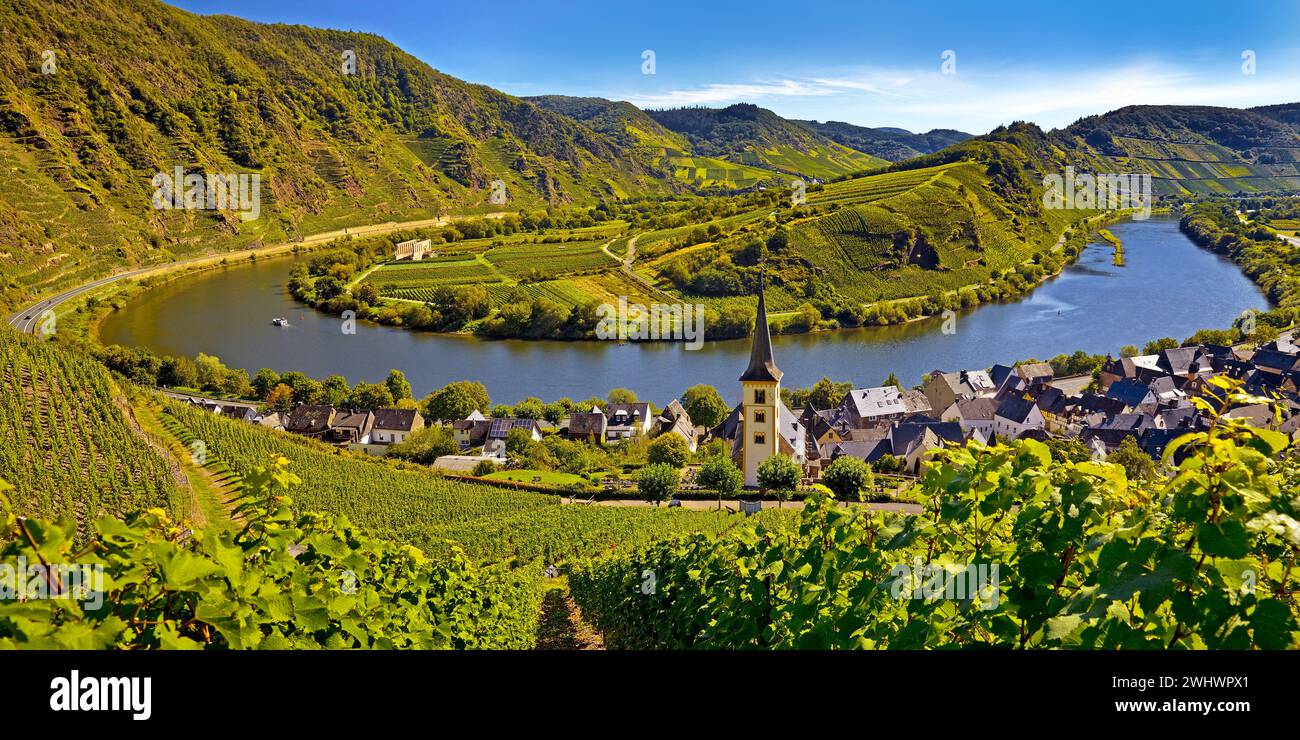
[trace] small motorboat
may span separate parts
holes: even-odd
[[[274,318],[271,323],[276,326],[284,327],[288,327],[289,323],[287,319],[283,318]]]

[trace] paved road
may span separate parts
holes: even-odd
[[[891,502],[889,503],[867,503],[854,505],[874,510],[896,512],[916,515],[922,513],[922,508],[919,504]],[[644,508],[654,506],[648,502],[637,500],[609,500],[596,502],[594,505],[604,506]],[[717,500],[682,500],[682,508],[695,510],[713,510],[717,508]],[[781,504],[782,509],[802,509],[805,504],[801,501],[787,501]],[[734,511],[739,507],[736,500],[723,500],[723,508]],[[762,501],[764,509],[777,508],[777,501]],[[575,505],[584,505],[583,501],[579,500]],[[562,502],[569,503],[569,498],[563,498]]]
[[[234,252],[212,253],[157,265],[148,266],[98,279],[46,298],[8,317],[6,323],[23,333],[35,333],[39,330],[42,314],[48,310],[53,310],[63,302],[107,284],[188,266],[195,266],[208,262],[245,259],[251,256],[266,256],[347,236],[373,236],[407,229],[444,225],[453,221],[474,218],[501,218],[508,212],[494,212],[480,215],[447,216],[430,219],[369,225],[319,233],[306,237],[299,241],[256,248]]]

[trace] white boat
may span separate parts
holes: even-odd
[[[271,324],[282,327],[288,327],[289,323],[287,319],[283,318],[273,318]]]

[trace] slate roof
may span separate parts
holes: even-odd
[[[772,382],[779,381],[783,372],[777,368],[774,361],[766,310],[764,277],[761,272],[758,296],[758,303],[753,340],[749,365],[739,379],[741,381],[765,381]]]
[[[960,399],[956,403],[957,410],[963,420],[970,421],[991,421],[996,413],[999,404],[991,398],[977,398],[973,399]]]
[[[1121,402],[1127,407],[1134,407],[1154,401],[1154,396],[1146,383],[1132,379],[1121,379],[1111,384],[1107,390],[1106,396]]]
[[[585,437],[594,435],[603,441],[607,426],[607,417],[598,409],[591,412],[576,412],[569,415],[568,428],[568,436],[573,437]]]
[[[411,409],[404,409],[387,408],[375,410],[374,415],[374,429],[411,432],[423,426],[422,418],[417,423],[418,411]]]
[[[871,419],[876,417],[903,413],[907,410],[901,393],[894,385],[850,390],[843,401],[842,406],[852,409],[860,418]]]
[[[609,403],[605,411],[608,427],[620,426],[639,426],[651,417],[651,405],[647,402],[636,402],[632,403]]]
[[[1020,366],[1015,370],[1019,376],[1029,382],[1041,381],[1046,381],[1052,379],[1055,374],[1051,364],[1044,362],[1037,363],[1028,363]]]
[[[1036,407],[1036,403],[1031,399],[1026,399],[1022,397],[1008,397],[997,407],[996,416],[1018,423],[1024,423]]]
[[[301,404],[292,409],[285,420],[285,429],[294,433],[308,435],[322,434],[329,430],[336,412],[334,407],[326,405]]]

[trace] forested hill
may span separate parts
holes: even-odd
[[[1130,106],[1101,115],[1089,116],[1051,134],[1062,148],[1079,155],[1098,155],[1107,171],[1151,173],[1158,192],[1169,194],[1203,193],[1214,194],[1249,193],[1300,189],[1300,105],[1286,104],[1250,109],[1198,106]]]
[[[838,121],[795,120],[795,122],[838,143],[892,162],[897,162],[930,153],[970,138],[972,134],[950,129],[933,129],[925,133],[913,133],[904,129],[889,127],[871,128]]]
[[[742,163],[816,175],[837,175],[874,168],[885,163],[882,159],[845,146],[768,110],[752,104],[741,103],[722,108],[690,107],[647,111],[652,118],[666,128],[683,135],[698,154],[728,158]]]
[[[646,161],[621,142],[562,115],[492,89],[446,76],[375,35],[283,25],[263,25],[225,16],[197,16],[152,0],[82,0],[72,3],[13,0],[0,5],[0,24],[9,31],[0,52],[0,162],[8,174],[0,188],[1,270],[8,288],[38,286],[53,273],[85,277],[109,267],[165,259],[201,248],[273,240],[360,224],[431,217],[452,210],[495,210],[488,198],[492,179],[505,181],[514,207],[591,201],[633,193],[681,191],[680,184],[654,174]],[[243,222],[231,211],[158,211],[151,208],[152,176],[181,166],[188,172],[261,174],[261,217]]]

